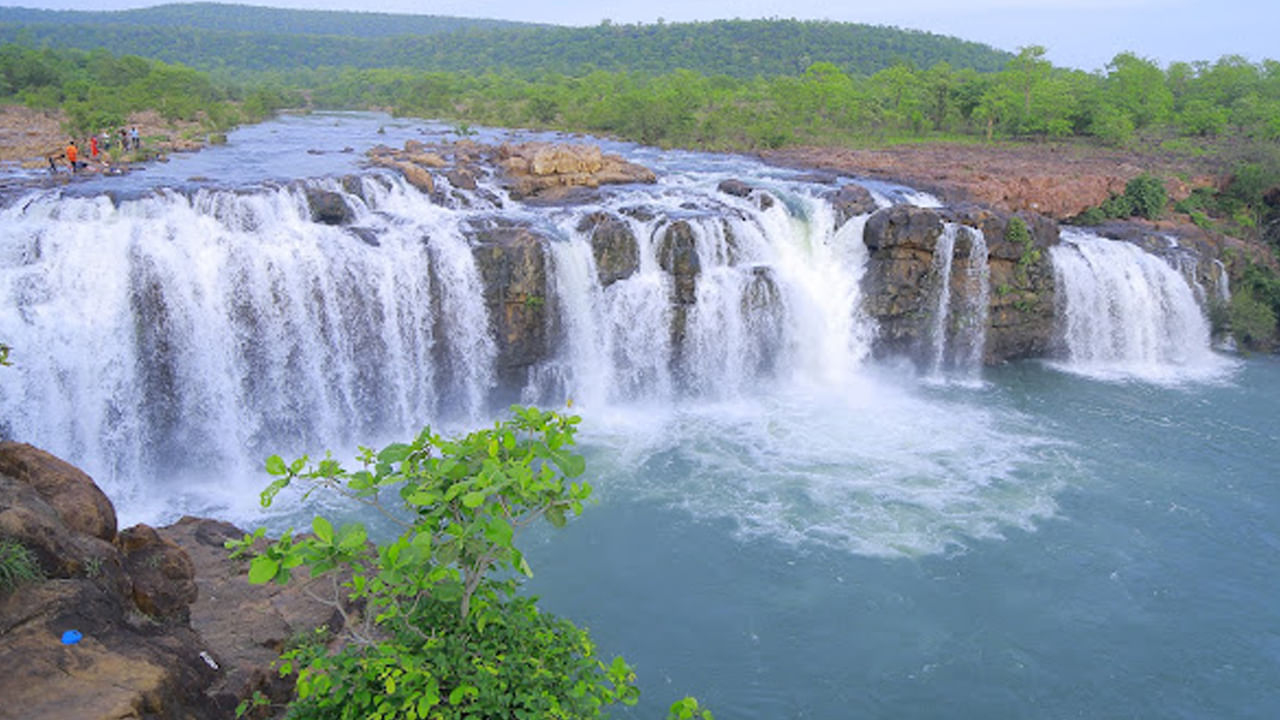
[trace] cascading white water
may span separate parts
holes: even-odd
[[[1191,287],[1181,273],[1159,258],[1129,243],[1107,240],[1079,230],[1063,228],[1061,244],[1051,249],[1058,291],[1059,313],[1067,369],[1104,378],[1133,377],[1157,382],[1209,377],[1219,374],[1226,364],[1210,350],[1208,323]]]
[[[678,394],[708,398],[730,397],[776,377],[823,379],[846,376],[869,354],[875,324],[862,313],[859,282],[867,252],[860,236],[866,218],[854,218],[837,230],[830,205],[809,195],[795,194],[765,210],[721,198],[700,198],[702,206],[690,211],[690,194],[622,197],[612,203],[618,207],[643,202],[656,213],[653,219],[640,220],[620,215],[637,240],[640,262],[635,274],[605,286],[600,283],[588,235],[576,229],[578,217],[568,215],[559,225],[567,240],[553,245],[552,281],[564,334],[557,357],[533,372],[523,397],[533,400],[568,396],[581,405],[594,406],[623,401],[668,401]],[[694,302],[680,307],[672,277],[659,266],[663,239],[678,221],[690,232],[698,264]],[[673,323],[682,330],[682,338],[673,338]]]
[[[933,256],[932,265],[934,286],[931,292],[933,312],[929,336],[930,347],[928,376],[933,381],[942,380],[948,371],[961,375],[967,381],[976,380],[981,371],[989,313],[990,277],[987,246],[984,235],[980,230],[945,222]],[[971,245],[958,282],[953,282],[955,245],[962,232]]]
[[[5,209],[2,221],[6,261],[0,273],[0,291],[15,311],[0,314],[0,334],[19,351],[17,367],[0,377],[7,432],[82,463],[115,497],[146,496],[137,478],[173,473],[243,474],[270,451],[304,451],[379,437],[451,412],[475,417],[492,385],[493,347],[473,257],[453,215],[434,207],[398,181],[365,182],[374,213],[356,195],[346,195],[361,223],[376,230],[378,248],[343,230],[311,222],[304,192],[299,187],[248,193],[201,191],[190,197],[168,191],[115,205],[108,198],[74,199],[43,196]]]
[[[1231,295],[1229,275],[1225,264],[1220,260],[1214,259],[1214,264],[1217,271],[1215,287],[1218,300],[1225,304],[1230,303],[1231,299]]]
[[[929,337],[931,348],[930,374],[936,377],[942,374],[947,343],[947,323],[950,312],[951,294],[951,276],[954,248],[959,226],[952,223],[945,223],[932,256],[932,275],[935,285],[931,292],[933,299],[933,314]]]
[[[957,324],[955,361],[958,370],[968,375],[970,379],[977,379],[983,365],[990,306],[990,270],[987,244],[983,231],[973,228],[964,228],[969,236],[971,245],[965,272],[965,299],[960,320]]]

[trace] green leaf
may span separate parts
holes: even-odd
[[[392,463],[401,462],[407,458],[411,453],[413,449],[411,445],[403,443],[396,443],[386,446],[382,451],[378,453],[377,458],[380,463]]]
[[[546,514],[549,521],[555,528],[562,528],[565,526],[566,522],[564,511],[562,507],[553,507],[548,509]]]
[[[265,489],[261,492],[260,499],[261,506],[265,508],[270,507],[274,499],[279,492],[290,484],[290,478],[286,475],[275,480]]]
[[[338,534],[338,544],[341,549],[350,551],[358,549],[366,543],[367,533],[363,525],[359,523],[349,523],[343,525]]]
[[[332,544],[333,538],[333,527],[331,523],[323,517],[318,516],[313,519],[312,528],[316,537],[325,544]]]
[[[514,532],[512,527],[506,520],[501,517],[493,517],[485,528],[485,535],[487,539],[493,543],[502,547],[509,547],[512,543]]]
[[[463,503],[465,507],[473,509],[478,507],[483,504],[487,496],[486,492],[480,491],[476,491],[474,492],[466,493],[463,497]]]
[[[252,560],[248,577],[250,584],[263,584],[268,582],[275,578],[280,569],[280,562],[265,555],[259,555]]]
[[[284,461],[279,455],[273,455],[266,459],[265,467],[268,473],[275,476],[279,476],[287,474],[288,470]]]
[[[303,456],[296,459],[289,467],[289,471],[294,474],[298,474],[302,472],[305,467],[307,460],[307,456]]]
[[[559,469],[563,472],[566,477],[572,478],[581,475],[585,470],[585,459],[581,456],[564,450],[556,449],[550,451],[550,457]]]

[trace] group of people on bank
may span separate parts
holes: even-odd
[[[140,135],[136,126],[129,129],[120,128],[117,134],[105,129],[100,135],[90,135],[85,142],[88,148],[88,158],[84,156],[80,147],[73,138],[59,155],[49,154],[47,158],[51,172],[57,172],[58,168],[57,160],[64,160],[70,173],[74,174],[79,170],[86,168],[90,162],[103,164],[109,168],[110,162],[107,155],[116,143],[122,151],[139,150],[141,145]]]

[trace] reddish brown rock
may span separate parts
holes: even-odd
[[[651,170],[624,160],[619,156],[602,153],[598,146],[537,143],[505,144],[496,149],[506,185],[514,198],[532,197],[549,190],[571,187],[597,187],[603,184],[652,183],[657,179]]]
[[[193,563],[184,550],[171,541],[162,538],[154,528],[143,523],[121,531],[116,543],[124,553],[125,565],[132,580],[132,598],[137,607],[148,615],[158,618],[186,617],[189,607],[197,598],[197,588],[194,577],[195,571]]]
[[[33,487],[58,513],[62,520],[71,530],[109,541],[114,539],[117,528],[116,516],[112,505],[105,495],[84,472],[44,451],[25,443],[3,442],[0,446],[0,474],[8,475]]]

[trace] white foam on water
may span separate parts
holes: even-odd
[[[616,413],[585,417],[583,442],[592,449],[591,465],[598,489],[606,497],[619,496],[671,504],[703,520],[730,520],[742,538],[760,538],[800,547],[821,546],[868,556],[897,557],[961,551],[977,540],[1002,538],[1009,528],[1029,530],[1055,513],[1054,493],[1075,476],[1059,445],[1028,426],[1026,419],[1014,413],[924,396],[894,380],[868,374],[839,386],[795,384],[763,396],[703,404],[679,404],[660,412]]]

